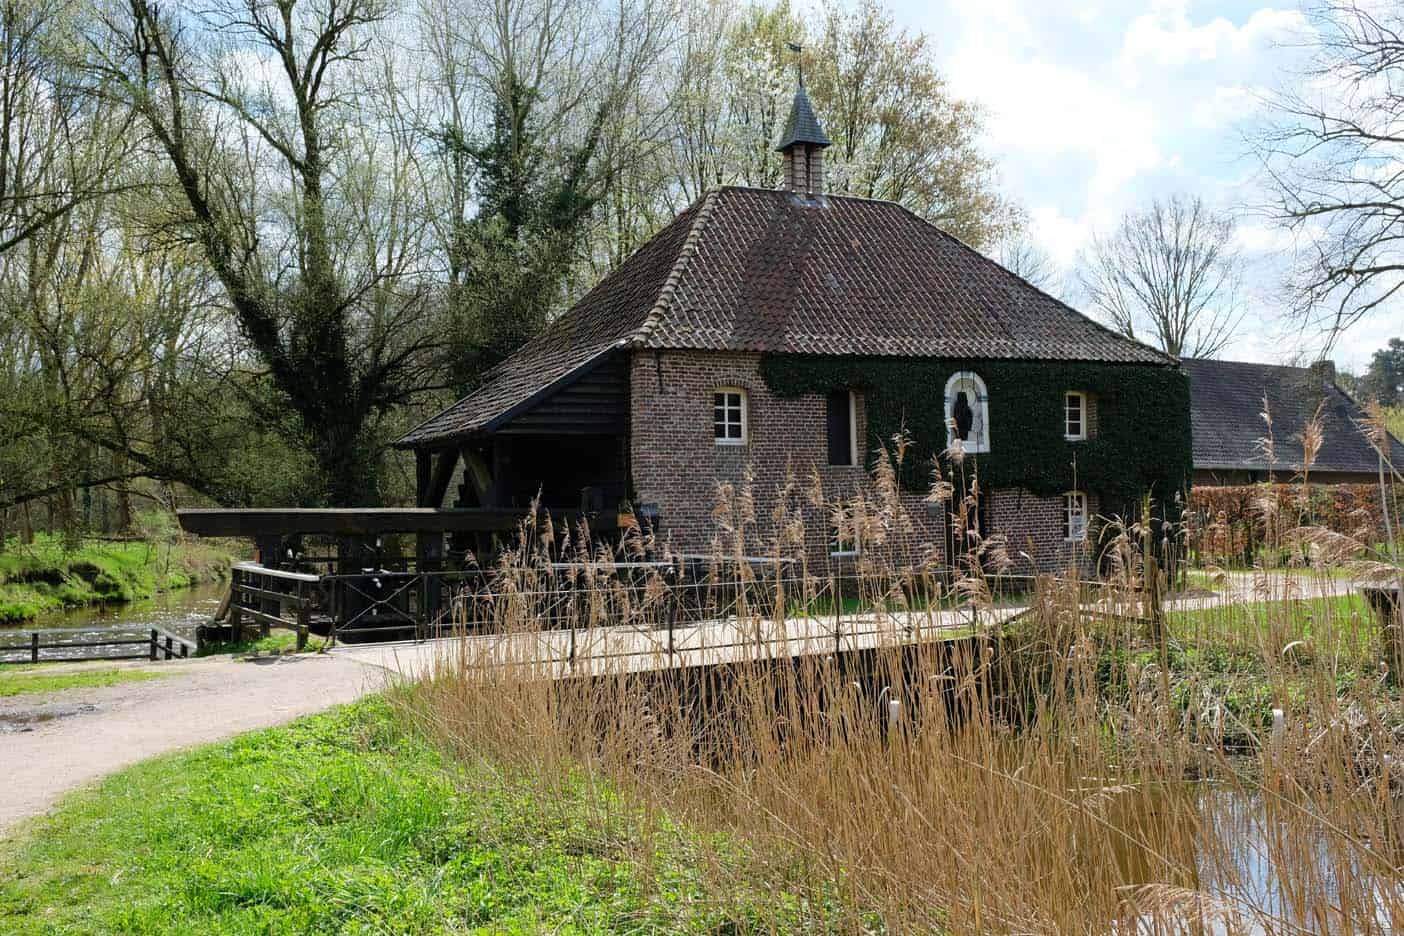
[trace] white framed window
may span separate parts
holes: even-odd
[[[855,557],[861,555],[862,547],[859,535],[859,519],[852,505],[836,505],[830,519],[829,540],[830,556],[836,558]]]
[[[716,445],[746,445],[748,438],[747,394],[744,389],[733,387],[723,387],[714,391],[714,440]]]
[[[836,558],[849,558],[861,555],[861,547],[855,535],[842,535],[836,530],[832,530],[830,540],[830,556]]]
[[[1079,441],[1087,439],[1087,399],[1085,393],[1078,391],[1067,391],[1065,395],[1064,415],[1065,421],[1065,439],[1069,441]]]
[[[966,453],[984,453],[990,451],[988,395],[984,382],[976,373],[968,371],[959,371],[952,375],[946,384],[944,398],[944,413],[948,431],[947,446],[951,447],[959,438]]]
[[[1064,539],[1071,542],[1081,542],[1086,539],[1088,527],[1087,498],[1085,492],[1074,491],[1065,493]]]

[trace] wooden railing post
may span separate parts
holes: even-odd
[[[39,661],[40,641],[40,635],[38,631],[34,631],[31,636],[31,662],[37,663]]]
[[[150,632],[150,660],[154,661],[158,659],[158,645],[159,631],[153,627]]]

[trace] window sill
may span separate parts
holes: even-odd
[[[714,446],[717,448],[736,448],[745,447],[748,443],[744,438],[740,440],[714,440]]]
[[[1070,442],[1083,442],[1088,440],[1088,436],[1073,436],[1065,435],[1065,441]]]

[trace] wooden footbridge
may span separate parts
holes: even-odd
[[[301,645],[312,632],[347,641],[419,639],[440,634],[450,623],[449,594],[487,587],[488,575],[474,560],[485,540],[502,544],[542,518],[528,509],[356,508],[350,509],[190,509],[177,511],[182,529],[200,536],[251,539],[257,560],[233,566],[230,599],[215,624],[202,635],[206,639],[237,637],[246,628],[295,630]],[[553,515],[553,522],[600,535],[618,533],[619,521],[613,512],[583,513],[576,511]]]
[[[225,613],[201,634],[203,640],[229,641],[250,631],[294,630],[301,645],[312,632],[346,643],[422,640],[453,635],[474,638],[460,646],[504,663],[513,658],[571,673],[586,658],[595,666],[658,667],[704,665],[744,656],[837,653],[895,642],[918,642],[970,632],[971,626],[1002,621],[1015,611],[978,617],[972,609],[935,604],[921,610],[845,614],[845,581],[825,579],[817,596],[812,583],[798,583],[796,569],[787,561],[755,558],[728,559],[719,571],[715,557],[674,557],[668,562],[640,560],[595,566],[572,563],[538,565],[521,572],[522,580],[503,580],[501,572],[481,569],[456,538],[459,533],[524,532],[527,511],[411,509],[180,510],[181,526],[198,535],[251,538],[257,546],[257,561],[235,564]],[[617,533],[619,519],[609,513],[552,517],[555,524],[583,525],[596,535]],[[787,607],[774,607],[777,594],[784,596]],[[941,594],[932,581],[926,595]]]

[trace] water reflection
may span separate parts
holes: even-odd
[[[211,582],[180,591],[170,592],[128,603],[93,606],[46,614],[22,625],[0,627],[0,660],[28,658],[29,633],[35,630],[62,629],[74,640],[94,640],[130,636],[145,636],[154,627],[194,640],[196,626],[210,621],[229,587],[226,582]],[[101,649],[86,648],[66,651],[44,650],[44,659],[79,659],[104,653]]]
[[[1153,934],[1404,933],[1404,885],[1398,871],[1404,867],[1404,848],[1399,831],[1404,820],[1404,804],[1396,795],[1392,801],[1393,822],[1384,830],[1357,829],[1347,797],[1321,808],[1274,793],[1210,783],[1173,785],[1117,796],[1107,804],[1105,819],[1125,833],[1115,859],[1137,910],[1112,931],[1124,933]]]

